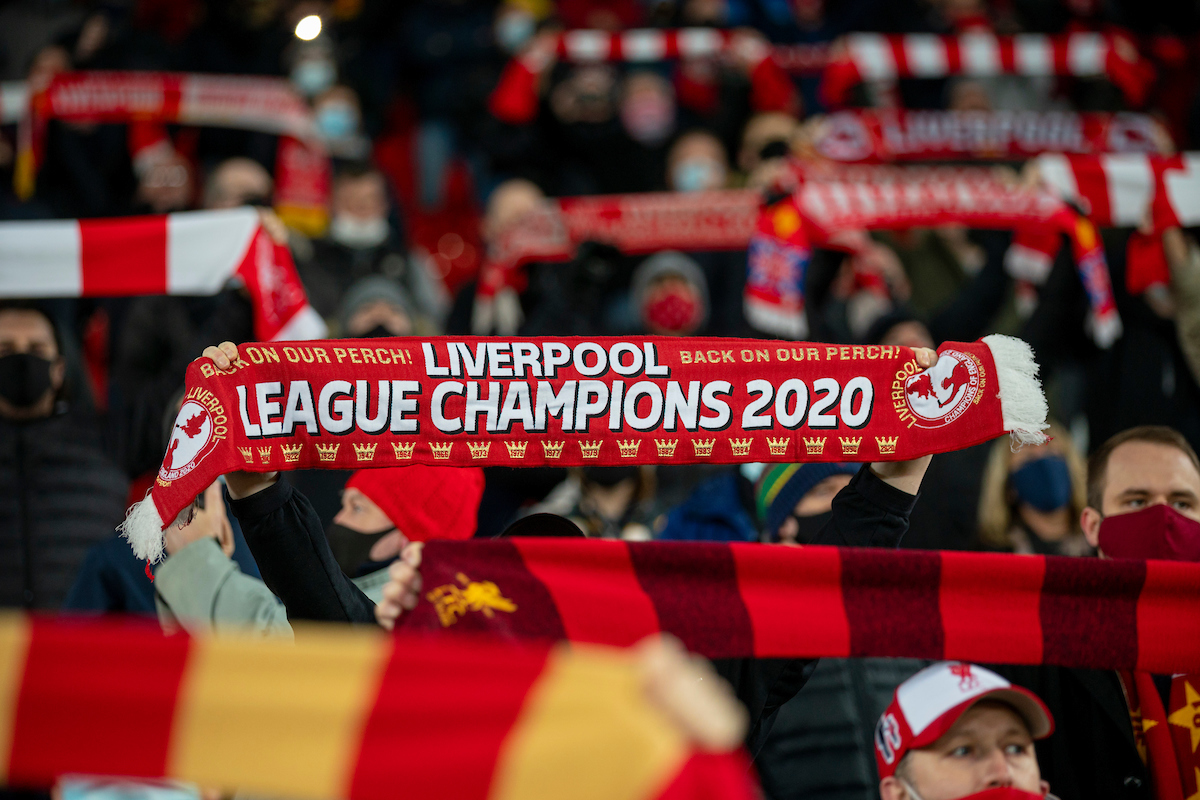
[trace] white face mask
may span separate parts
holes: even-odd
[[[343,215],[338,215],[332,219],[329,232],[332,240],[349,248],[367,248],[380,245],[388,238],[389,228],[386,218],[365,219],[356,218]]]

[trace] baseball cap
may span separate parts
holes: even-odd
[[[877,724],[875,735],[875,754],[881,779],[893,775],[900,761],[907,752],[930,745],[946,732],[970,707],[983,700],[999,701],[1012,707],[1025,721],[1034,739],[1041,739],[1053,733],[1054,724],[1048,708],[1035,694],[1008,681],[992,671],[964,662],[941,662],[923,669],[898,686],[891,702]]]

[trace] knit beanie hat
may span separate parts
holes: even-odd
[[[756,491],[756,507],[759,519],[764,523],[766,532],[773,535],[779,528],[798,502],[820,482],[834,475],[857,473],[860,464],[821,463],[775,464],[764,470],[758,481]]]
[[[420,465],[358,470],[347,480],[346,488],[357,488],[382,510],[404,536],[413,541],[424,541],[432,539],[469,539],[475,531],[477,514],[484,487],[483,471],[477,468],[435,467]]]

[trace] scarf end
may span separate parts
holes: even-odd
[[[163,523],[152,497],[148,493],[145,498],[131,506],[124,521],[118,528],[122,535],[129,543],[136,557],[147,562],[148,566],[163,559]]]
[[[981,339],[989,348],[996,366],[999,392],[1004,427],[1010,434],[1015,449],[1027,444],[1040,445],[1049,440],[1044,430],[1049,427],[1047,421],[1048,407],[1038,374],[1039,368],[1030,345],[1018,338],[996,334]]]

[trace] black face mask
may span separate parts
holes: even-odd
[[[360,567],[371,561],[369,554],[373,546],[384,537],[397,529],[393,526],[379,532],[369,533],[362,533],[335,523],[327,530],[327,538],[336,561],[347,576],[352,577],[358,576]]]
[[[833,518],[832,510],[823,513],[814,515],[800,516],[793,514],[789,516],[796,521],[798,528],[796,543],[802,545],[811,544],[816,538],[821,529]],[[777,535],[776,540],[780,540]]]
[[[384,338],[395,337],[396,335],[386,327],[382,325],[376,325],[374,328],[362,334],[357,338]]]
[[[0,357],[0,396],[16,408],[28,408],[38,402],[52,386],[50,373],[53,362],[45,358],[28,353],[15,353]]]

